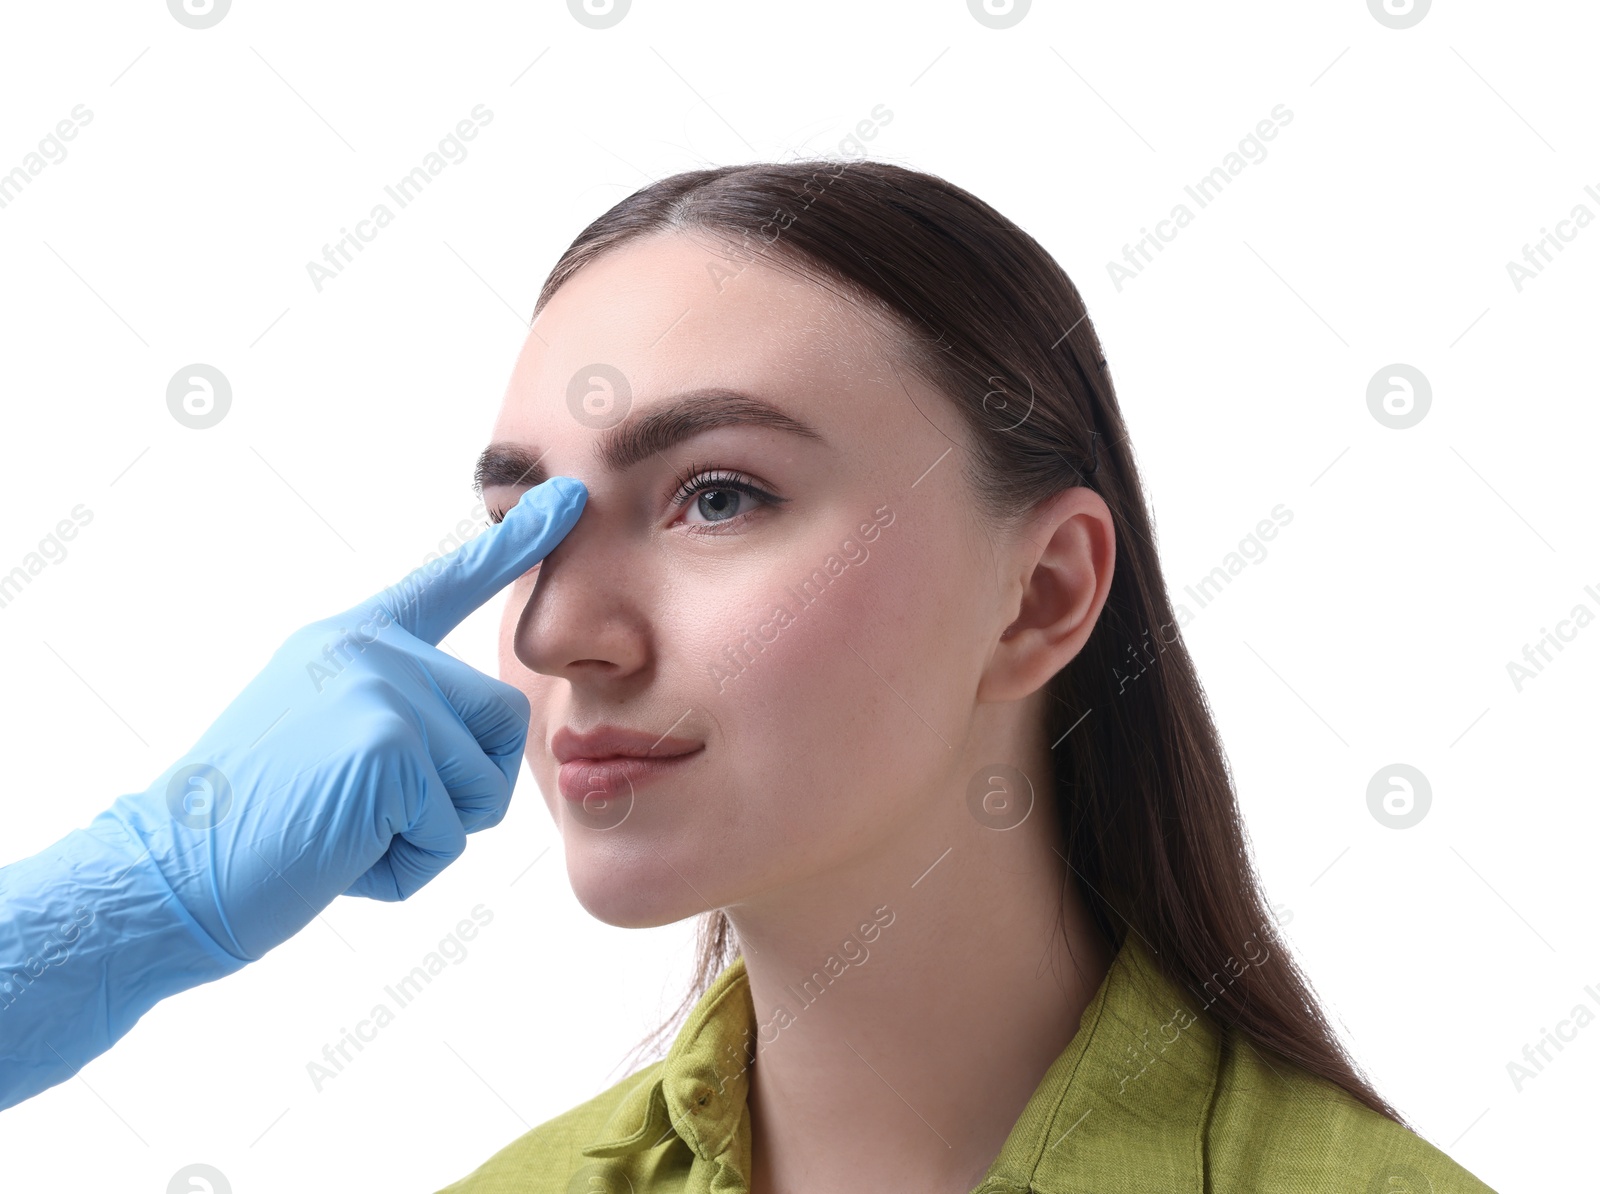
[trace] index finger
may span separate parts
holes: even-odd
[[[537,565],[574,526],[586,503],[587,488],[575,478],[556,476],[525,492],[500,522],[441,559],[419,567],[364,605],[381,605],[397,625],[434,647],[467,617],[507,585]]]

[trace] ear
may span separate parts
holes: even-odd
[[[1092,489],[1080,486],[1068,489],[1043,504],[1012,541],[1008,563],[1013,581],[1005,609],[1014,610],[1010,621],[997,630],[995,650],[980,681],[977,699],[998,702],[1019,700],[1034,693],[1078,654],[1092,631],[1110,591],[1115,557],[1114,520],[1104,500]]]

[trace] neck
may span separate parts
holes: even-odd
[[[966,1192],[979,1183],[1048,1067],[1071,1040],[1110,963],[1112,950],[1094,927],[1061,854],[1053,792],[1042,785],[1023,824],[1002,831],[979,824],[969,812],[964,790],[929,804],[937,810],[886,849],[764,900],[727,908],[744,955],[759,1032],[749,1097],[753,1140],[752,1194],[799,1194],[811,1190],[864,1189]]]

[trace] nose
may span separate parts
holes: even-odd
[[[515,655],[528,669],[579,684],[625,684],[641,675],[649,663],[648,594],[654,591],[647,554],[642,544],[631,545],[621,528],[609,524],[603,502],[595,500],[592,489],[583,517],[541,563],[531,592],[519,617],[513,641]]]

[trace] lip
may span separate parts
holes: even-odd
[[[634,790],[681,768],[702,751],[705,743],[644,733],[613,726],[602,726],[581,733],[562,726],[552,738],[551,751],[559,762],[558,785],[565,799],[586,805],[631,797]]]

